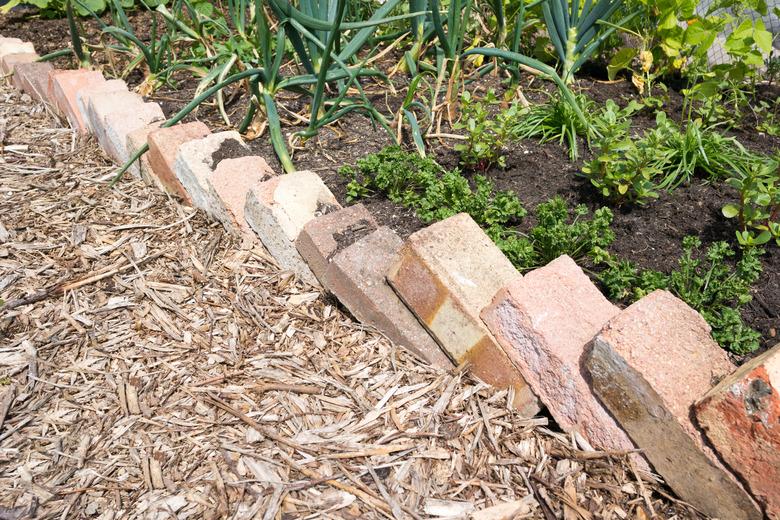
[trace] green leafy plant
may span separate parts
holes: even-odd
[[[737,238],[740,244],[747,247],[765,244],[774,239],[780,246],[780,157],[775,158],[757,159],[745,163],[743,167],[737,170],[726,182],[739,193],[739,200],[735,203],[730,203],[724,206],[722,210],[724,216],[728,218],[736,218],[739,223]]]
[[[738,354],[744,354],[756,350],[759,346],[760,334],[743,323],[739,310],[753,298],[749,292],[758,279],[762,269],[759,257],[762,251],[756,248],[744,250],[740,259],[731,268],[728,263],[737,253],[725,242],[717,242],[711,245],[706,252],[701,251],[701,241],[696,237],[689,236],[682,241],[683,251],[676,269],[667,274],[652,270],[640,269],[630,262],[611,259],[609,267],[599,276],[612,299],[634,301],[657,289],[664,289],[670,291],[700,313],[711,326],[714,339],[725,349]]]
[[[460,154],[461,162],[466,168],[476,171],[484,172],[496,164],[503,168],[507,165],[502,151],[512,135],[512,126],[518,113],[518,108],[516,104],[512,104],[508,108],[498,111],[494,118],[490,112],[489,107],[501,104],[492,88],[483,99],[475,100],[470,92],[464,91],[461,97],[461,119],[452,126],[458,130],[465,130],[466,141],[462,144],[456,144],[455,148]]]

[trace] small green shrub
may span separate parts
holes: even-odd
[[[454,149],[459,152],[462,165],[472,171],[485,172],[494,164],[504,168],[506,164],[503,150],[511,135],[511,125],[517,116],[518,110],[516,103],[511,105],[506,109],[499,110],[494,119],[491,115],[489,107],[498,105],[499,101],[492,88],[482,100],[475,100],[470,92],[464,91],[461,97],[461,119],[453,124],[453,128],[459,130],[465,130],[466,141],[462,144],[457,144]]]
[[[704,253],[700,250],[701,242],[698,238],[690,236],[683,240],[683,253],[678,262],[678,268],[667,274],[652,270],[639,269],[629,261],[608,259],[609,266],[601,275],[601,279],[612,299],[635,301],[657,289],[667,289],[699,312],[711,326],[714,339],[724,348],[737,354],[744,354],[755,350],[759,347],[760,334],[744,324],[740,316],[740,309],[752,299],[750,292],[752,285],[757,281],[762,269],[759,258],[762,251],[756,248],[746,249],[733,268],[729,267],[728,260],[736,255],[726,242],[716,242]]]
[[[737,232],[737,237],[740,244],[744,246],[753,246],[765,244],[774,239],[780,246],[780,156],[776,159],[754,160],[737,169],[734,175],[725,181],[739,192],[739,201],[725,205],[722,210],[724,216],[728,218],[737,218],[740,228]]]

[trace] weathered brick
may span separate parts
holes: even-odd
[[[209,188],[208,179],[220,161],[226,158],[236,158],[250,155],[250,151],[237,131],[226,131],[194,137],[181,141],[173,166],[173,171],[178,181],[186,191],[194,207],[202,209],[211,215],[215,214],[219,206],[214,194]],[[192,127],[195,134],[198,127]]]
[[[393,231],[386,227],[381,227],[332,256],[324,275],[324,284],[360,322],[377,328],[396,344],[404,347],[426,360],[433,366],[447,369],[452,367],[452,362],[401,301],[386,281],[386,275],[403,242]]]
[[[121,108],[125,103],[130,106],[134,106],[136,102],[141,103],[142,99],[139,95],[129,92],[125,81],[118,79],[113,79],[102,82],[100,82],[81,88],[76,95],[76,103],[81,119],[83,126],[79,130],[83,135],[89,132],[96,133],[100,130],[93,128],[92,116],[90,113],[90,103],[94,97],[101,95],[101,99],[97,101],[94,109],[99,112],[102,120],[105,116],[112,108],[116,110],[124,110]],[[122,93],[117,97],[114,95],[118,93]]]
[[[774,520],[780,519],[780,343],[774,347],[744,364],[709,391],[695,406],[697,422],[704,430],[709,440],[726,464],[735,471],[748,486],[753,495],[763,506],[768,517]]]
[[[33,53],[4,54],[0,59],[0,70],[4,76],[13,74],[17,65],[34,62],[39,58],[38,54],[31,52]]]
[[[152,172],[147,153],[143,154],[138,161],[131,166],[128,171],[133,175],[141,178],[148,184],[157,186],[160,190],[165,191],[164,187]],[[158,121],[135,130],[129,133],[127,139],[127,145],[128,153],[131,155],[147,143],[148,133],[161,127],[162,122]]]
[[[473,373],[487,383],[500,388],[514,387],[515,394],[514,405],[527,417],[539,411],[538,401],[528,387],[523,377],[513,365],[481,320],[479,314],[499,289],[510,281],[521,278],[520,274],[468,214],[460,214],[431,225],[413,234],[401,249],[397,262],[392,266],[388,274],[389,283],[442,347],[457,364],[468,362]]]
[[[610,304],[570,257],[562,256],[547,265],[511,282],[496,294],[491,304],[482,311],[482,318],[509,357],[564,431],[577,431],[598,449],[623,451],[634,449],[634,445],[624,431],[615,422],[593,394],[580,369],[581,358],[589,342],[608,320],[619,312],[618,308]]]
[[[105,86],[105,81],[95,85],[99,87],[81,100],[81,104],[86,103],[86,121],[82,123],[84,128],[89,128],[104,149],[108,151],[109,143],[107,117],[111,114],[126,114],[136,112],[143,103],[143,98],[135,93],[121,90],[111,91],[100,90],[100,86]],[[80,92],[84,90],[90,91],[92,86],[81,87]],[[79,105],[78,93],[76,99],[77,109]]]
[[[49,76],[54,69],[50,63],[46,62],[35,62],[33,63],[22,63],[15,66],[13,81],[15,86],[19,89],[28,94],[34,99],[40,101],[48,101],[48,94]]]
[[[278,176],[254,186],[248,195],[245,208],[245,218],[270,253],[281,267],[295,272],[300,278],[313,285],[318,285],[318,281],[296,249],[295,242],[306,223],[315,218],[341,208],[334,196],[317,175],[309,171],[299,171]]]
[[[125,163],[131,157],[127,147],[128,135],[132,132],[156,122],[165,120],[164,114],[160,106],[156,103],[142,103],[133,110],[128,112],[111,112],[104,118],[105,126],[100,134],[105,136],[105,142],[100,141],[101,145],[108,155],[120,165]]]
[[[595,338],[584,362],[594,392],[666,482],[679,496],[710,516],[733,519],[757,519],[762,517],[757,506],[706,445],[702,435],[691,421],[693,403],[708,391],[712,382],[725,376],[734,369],[726,354],[711,340],[709,327],[699,314],[666,291],[655,291],[624,310],[609,322]]]
[[[205,136],[209,136],[210,131],[206,125],[200,122],[192,122],[152,131],[148,136],[149,151],[148,155],[150,164],[154,174],[169,193],[179,197],[186,203],[193,203],[193,195],[183,186],[178,177],[176,169],[181,156],[180,152],[183,144],[192,141],[200,142]]]
[[[373,217],[361,203],[343,209],[326,214],[310,221],[304,226],[296,241],[296,248],[306,262],[317,279],[323,282],[324,275],[331,258],[337,253],[361,238],[371,233],[377,229],[378,225]]]
[[[0,38],[0,58],[13,54],[32,54],[36,52],[33,44],[29,42],[25,42],[17,38]]]
[[[77,91],[92,85],[106,82],[101,73],[84,69],[70,70],[59,70],[53,69],[49,77],[49,85],[47,94],[49,101],[61,114],[65,116],[73,128],[79,129],[86,127],[77,105]]]
[[[244,216],[244,210],[248,193],[252,187],[269,179],[275,175],[272,169],[262,157],[256,156],[245,156],[245,157],[226,159],[221,160],[207,180],[209,191],[213,193],[218,202],[213,216],[222,223],[225,228],[231,232],[253,241],[256,237],[247,223]]]

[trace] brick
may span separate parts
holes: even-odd
[[[208,127],[199,122],[195,122],[176,125],[151,132],[148,137],[149,150],[148,155],[152,173],[167,192],[180,198],[187,204],[192,204],[191,196],[178,179],[175,169],[179,154],[180,148],[186,142],[199,139],[210,134]]]
[[[567,432],[577,431],[598,449],[624,451],[634,449],[634,445],[627,435],[611,417],[592,392],[580,369],[581,359],[590,340],[619,310],[606,299],[570,257],[564,255],[545,266],[509,283],[496,294],[492,302],[482,311],[482,318],[501,346],[562,429]],[[646,468],[646,462],[637,460]]]
[[[774,520],[780,519],[780,343],[774,347],[744,364],[709,391],[695,406],[695,413],[698,424],[703,428],[710,442],[725,463],[736,472],[765,510],[767,516]]]
[[[248,193],[253,187],[273,177],[275,173],[263,158],[258,156],[246,156],[238,158],[224,159],[218,163],[213,172],[207,179],[209,190],[217,198],[218,205],[215,209],[214,217],[221,222],[228,231],[251,240],[257,239],[244,218],[244,210]]]
[[[73,128],[79,129],[85,127],[77,103],[77,92],[83,88],[106,82],[101,73],[84,69],[70,70],[58,70],[54,69],[49,76],[48,96],[50,104],[54,106],[61,114],[65,116]]]
[[[397,261],[388,272],[388,282],[436,340],[457,364],[469,363],[473,373],[488,384],[501,388],[515,388],[514,406],[525,416],[531,416],[540,410],[538,402],[522,376],[497,343],[480,318],[480,313],[499,289],[510,281],[521,278],[519,273],[468,214],[460,214],[429,226],[413,234],[402,248]]]
[[[386,227],[380,228],[350,245],[333,256],[324,274],[324,284],[360,322],[375,327],[383,333],[394,343],[410,350],[436,367],[447,369],[452,367],[451,361],[401,301],[386,281],[386,275],[403,243],[393,231]]]
[[[334,196],[317,175],[309,171],[299,171],[274,177],[253,187],[247,197],[245,209],[245,219],[269,252],[281,267],[295,272],[302,280],[314,285],[318,285],[318,281],[296,249],[295,242],[303,228],[310,220],[341,208]]]
[[[759,519],[761,515],[756,505],[705,444],[702,434],[691,421],[693,403],[708,391],[712,382],[730,373],[733,367],[726,355],[711,338],[709,327],[699,314],[666,291],[655,291],[627,308],[609,322],[595,338],[584,362],[594,392],[670,487],[683,499],[710,516],[732,519]]]
[[[143,154],[139,160],[130,167],[128,171],[136,177],[142,178],[147,184],[154,185],[164,192],[164,186],[160,183],[156,176],[152,173],[147,150],[147,153]],[[158,121],[135,130],[129,133],[127,137],[127,148],[130,155],[147,143],[148,133],[161,127],[162,122]]]
[[[106,118],[111,114],[117,113],[124,114],[137,112],[143,103],[143,97],[133,92],[118,90],[101,90],[107,81],[90,86],[82,87],[79,92],[86,91],[86,95],[81,97],[81,105],[86,107],[86,122],[83,122],[83,127],[90,129],[105,150],[109,146],[108,129]],[[79,106],[78,93],[76,97],[77,109]],[[98,87],[93,91],[92,86]]]
[[[34,99],[40,101],[48,101],[48,94],[49,76],[54,69],[50,63],[44,62],[35,62],[33,63],[22,63],[15,66],[13,81],[15,86],[19,89],[28,94]]]
[[[38,54],[34,53],[19,53],[3,55],[0,59],[0,71],[2,71],[3,75],[9,75],[13,74],[17,65],[21,64],[34,62],[39,58]]]
[[[136,94],[130,93],[126,84],[123,80],[115,79],[99,82],[80,89],[76,95],[76,103],[83,125],[79,130],[83,135],[89,132],[96,133],[101,129],[93,127],[93,124],[100,125],[97,121],[93,123],[92,118],[90,114],[90,104],[96,96],[101,95],[102,100],[96,102],[95,108],[101,115],[100,119],[101,121],[110,110],[121,110],[122,104],[129,103],[132,107],[137,102],[142,102],[142,98]]]
[[[0,38],[0,58],[13,54],[32,54],[36,52],[33,44],[29,42],[24,42],[17,38]]]
[[[127,147],[128,135],[132,132],[156,122],[164,121],[165,117],[161,107],[156,103],[141,103],[134,110],[126,112],[109,112],[105,118],[105,126],[102,133],[106,141],[101,141],[101,145],[108,155],[120,165],[125,163],[131,157]]]
[[[296,248],[306,262],[316,278],[322,282],[328,265],[333,256],[359,239],[373,232],[379,227],[374,218],[362,204],[358,204],[326,214],[310,221],[304,226],[296,241]]]
[[[218,204],[213,193],[209,190],[208,179],[220,161],[225,158],[235,158],[250,155],[250,151],[243,141],[239,133],[235,131],[220,132],[212,134],[201,132],[207,127],[199,123],[188,123],[190,130],[180,130],[179,137],[175,139],[175,144],[180,147],[173,163],[172,170],[176,178],[188,195],[194,207],[205,210],[209,215],[214,215],[217,211]]]

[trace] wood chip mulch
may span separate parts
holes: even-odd
[[[444,373],[427,367],[377,333],[353,322],[332,300],[279,269],[260,245],[247,250],[201,214],[128,177],[110,188],[113,169],[92,140],[78,140],[40,105],[6,87],[0,87],[0,293],[0,312],[0,518],[290,519],[295,518],[499,518],[586,519],[701,518],[688,506],[672,498],[656,480],[635,470],[625,454],[596,453],[559,430],[543,416],[525,420],[508,408],[509,394],[491,389],[462,372]],[[492,516],[476,513],[490,507]]]

